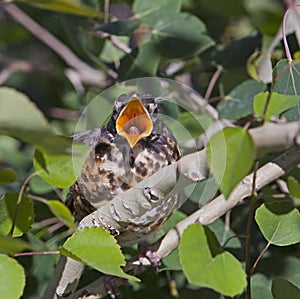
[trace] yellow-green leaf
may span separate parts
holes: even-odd
[[[17,180],[17,176],[14,170],[10,169],[0,169],[0,184],[10,184],[16,181]]]
[[[250,135],[247,130],[236,127],[234,128],[226,128],[213,135],[209,141],[207,148],[207,162],[210,169],[215,180],[220,187],[220,189],[225,197],[228,198],[234,188],[250,171],[255,158],[255,145]]]
[[[20,239],[11,237],[4,235],[0,232],[0,252],[2,252],[10,254],[14,254],[18,252],[20,252],[26,249],[29,250],[27,249],[33,250],[34,248],[32,245]]]
[[[299,181],[294,178],[295,177],[289,176],[287,180],[287,183],[290,194],[295,197],[300,197],[300,185]]]
[[[10,299],[16,299],[20,298],[23,293],[23,290],[25,286],[25,275],[23,267],[14,259],[0,253],[0,290],[1,298]]]
[[[92,8],[81,4],[73,0],[46,0],[48,1],[42,0],[17,0],[20,2],[26,3],[37,7],[43,9],[54,11],[56,12],[69,14],[87,17],[103,18],[104,14],[100,11],[96,11]]]
[[[0,231],[5,234],[8,234],[11,230],[14,219],[14,215],[15,215],[18,197],[18,193],[7,193],[0,198]],[[31,226],[34,221],[34,215],[35,217],[33,206],[29,198],[25,195],[23,195],[18,214],[16,219],[13,236],[15,237],[20,236],[31,228]]]
[[[294,208],[289,201],[284,200],[281,201],[264,204],[256,210],[255,219],[264,237],[272,244],[279,246],[286,246],[300,242],[300,214],[298,209]]]
[[[209,287],[224,295],[232,297],[241,293],[242,293],[246,285],[246,275],[240,262],[230,253],[222,250],[216,241],[214,236],[210,230],[199,224],[192,224],[184,231],[179,247],[179,255],[184,273],[190,283],[204,287]]]
[[[52,213],[65,224],[72,229],[74,229],[75,228],[74,219],[69,209],[61,202],[57,200],[47,200],[49,201],[45,201]]]
[[[48,154],[39,150],[35,151],[33,163],[36,173],[45,181],[50,184],[60,188],[67,188],[71,186],[76,180],[76,176],[74,168],[75,164],[73,163],[80,163],[82,164],[85,158],[85,152],[78,152],[78,156],[69,154]],[[86,149],[84,145],[77,147],[79,148]]]
[[[136,281],[140,281],[135,277],[127,274],[120,268],[125,265],[125,259],[116,240],[109,232],[102,228],[98,227],[87,227],[82,230],[76,231],[63,245],[63,255],[70,251],[71,257],[75,256],[82,262],[91,267],[103,273],[117,276]]]
[[[24,142],[32,144],[48,153],[64,153],[71,148],[72,142],[70,138],[55,135],[48,121],[43,114],[33,102],[25,95],[11,88],[1,87],[0,90],[0,134],[7,135],[18,139]]]
[[[287,280],[283,279],[284,278],[276,277],[278,278],[274,278],[272,285],[272,290],[273,298],[276,299],[282,299],[286,298],[291,299],[299,299],[300,297],[300,289],[298,288],[293,284]]]
[[[254,109],[255,113],[259,116],[263,116],[265,109],[266,105],[267,107],[265,114],[265,121],[269,121],[272,116],[276,117],[280,116],[281,113],[290,109],[298,104],[300,100],[300,96],[291,96],[274,92],[271,95],[267,104],[267,101],[269,96],[269,92],[264,92],[256,95],[254,99]]]

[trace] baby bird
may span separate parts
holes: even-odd
[[[115,101],[113,111],[109,122],[103,127],[76,134],[73,137],[75,141],[92,147],[82,167],[81,172],[76,182],[70,189],[67,199],[67,205],[75,214],[79,220],[106,204],[118,194],[131,188],[148,176],[152,175],[160,169],[178,160],[181,156],[178,144],[175,138],[160,119],[158,113],[158,104],[156,99],[150,95],[132,94],[123,94]],[[130,226],[138,236],[134,238],[130,237],[135,242],[145,238],[151,233],[158,230],[173,212],[177,202],[177,196],[173,196],[169,201],[154,213],[147,215],[147,224],[143,225],[143,220]],[[154,218],[149,220],[149,216]]]

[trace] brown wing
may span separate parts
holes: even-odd
[[[99,206],[104,205],[107,201],[104,193],[103,196],[99,193],[99,189],[103,184],[104,174],[99,171],[107,159],[110,155],[113,137],[105,127],[79,133],[73,135],[74,140],[85,145],[91,146],[91,150],[88,154],[76,183],[70,188],[67,197],[66,204],[79,220],[96,210]],[[95,202],[98,205],[94,206]]]

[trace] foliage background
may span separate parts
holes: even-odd
[[[40,35],[34,36],[12,18],[4,3],[0,3],[0,63],[1,67],[0,82],[3,86],[11,87],[27,95],[48,120],[51,132],[41,131],[52,138],[49,142],[50,155],[57,143],[66,149],[69,141],[52,139],[53,132],[60,135],[69,136],[73,133],[80,113],[96,95],[117,82],[145,76],[157,76],[177,80],[190,86],[206,98],[219,112],[221,117],[234,120],[236,124],[242,126],[253,119],[253,97],[259,93],[269,90],[271,85],[266,84],[259,73],[259,64],[280,27],[289,1],[269,0],[229,1],[214,0],[152,1],[141,0],[131,1],[103,1],[94,0],[67,1],[16,1],[18,7],[68,47],[79,58],[99,73],[102,79],[97,82],[81,81],[83,68],[78,62],[72,65],[64,59],[59,48],[56,52],[40,40]],[[44,157],[48,154],[41,142],[26,135],[18,136],[13,126],[8,128],[0,121],[0,158],[1,174],[0,195],[6,194],[5,199],[16,198],[24,181],[32,172],[39,170],[32,162],[39,163],[37,148]],[[171,256],[164,261],[166,266],[177,271],[163,271],[158,274],[147,272],[143,274],[141,284],[133,284],[132,288],[122,288],[125,298],[152,298],[156,296],[170,299],[176,288],[169,288],[175,280],[180,298],[223,298],[219,293],[203,286],[188,283],[175,256]],[[271,289],[273,278],[279,276],[300,287],[299,243],[284,247],[270,246],[255,270],[252,279],[252,298],[283,298]],[[54,218],[44,201],[37,198],[25,209],[33,219],[22,238],[40,251],[56,250],[71,232],[60,221],[65,217]],[[25,270],[26,282],[23,298],[41,298],[53,271],[58,256],[41,254],[16,258]],[[242,235],[245,230],[249,210],[248,203],[234,208],[231,215],[230,229],[225,219],[220,219],[209,226],[222,244],[231,234]],[[53,172],[59,176],[49,184],[43,175],[32,178],[26,190],[36,197],[47,199],[65,198],[68,186],[60,186],[61,159]],[[266,240],[253,220],[250,251],[252,263],[266,246]],[[214,194],[207,194],[207,199],[200,195],[203,187],[200,182],[181,210],[187,215],[193,212]],[[288,27],[288,39],[291,51],[296,62],[294,75],[296,84],[300,78],[297,62],[299,42],[294,26]],[[12,102],[8,115],[14,123],[26,114],[34,117],[38,110]],[[230,240],[226,247],[244,266],[245,256],[245,242],[242,238]],[[273,68],[278,62],[284,64],[285,53],[283,45],[280,41],[271,51]],[[299,120],[298,97],[294,104],[277,113],[287,112],[284,116],[288,121]],[[279,94],[299,96],[299,83],[291,94],[293,86],[272,84]],[[179,120],[194,130],[194,138],[200,135],[190,117],[177,111]],[[289,186],[293,185],[295,189],[299,188],[299,170],[297,166],[290,175]],[[263,189],[264,194],[283,193],[275,183]],[[9,233],[5,228],[6,215],[2,197],[1,232]],[[286,197],[293,203],[293,207],[299,207],[299,191]],[[98,273],[89,269],[83,278],[82,284],[93,279]],[[74,3],[85,5],[91,9],[73,8]],[[106,117],[107,111],[97,111],[99,118]],[[109,20],[104,10],[108,2],[110,11]],[[143,15],[144,10],[153,7],[153,13]],[[261,163],[270,160],[274,155],[262,158]],[[4,109],[1,105],[0,117],[4,115]],[[75,72],[75,77],[68,72],[71,68]],[[95,18],[95,11],[100,12],[99,18]],[[295,222],[299,229],[299,216]],[[245,292],[236,298],[246,297]],[[175,214],[179,219],[183,214]],[[10,298],[19,298],[17,294]],[[216,189],[214,181],[211,186]],[[255,126],[262,125],[258,121]],[[33,123],[36,130],[37,123]],[[3,172],[8,169],[12,172]]]

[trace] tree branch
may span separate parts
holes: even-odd
[[[182,233],[192,223],[200,223],[206,226],[222,216],[245,198],[251,195],[253,174],[251,173],[237,186],[227,201],[222,194],[179,223],[165,235],[156,253],[158,258],[162,259],[171,253],[175,249],[178,247]],[[300,149],[297,147],[293,147],[281,155],[272,162],[268,163],[257,171],[257,181],[256,190],[259,190],[271,182],[275,180],[297,165],[300,161]],[[102,277],[75,293],[74,298],[82,298],[82,294],[85,294],[85,299],[90,298],[96,299],[98,298],[102,298],[106,295],[106,291],[103,279]],[[142,272],[141,268],[133,262],[129,262],[124,270],[137,275]],[[124,281],[120,279],[116,279],[115,283],[118,286],[122,285]],[[91,296],[86,295],[91,293]]]
[[[58,74],[54,72],[47,66],[48,67],[43,66],[39,66],[32,64],[27,61],[19,59],[13,59],[6,56],[0,53],[0,65],[3,65],[3,68],[0,74],[0,85],[2,85],[5,81],[9,79],[10,76],[16,72],[29,73],[35,73],[53,78],[57,79],[59,78]]]
[[[179,192],[186,186],[195,182],[203,180],[208,177],[208,171],[205,154],[205,150],[187,155],[176,163],[162,169],[158,172],[150,177],[144,180],[133,188],[117,196],[108,204],[84,218],[80,223],[78,229],[93,226],[101,226],[107,229],[113,229],[117,231],[122,231],[123,226],[127,223],[133,223],[149,209],[157,207],[170,196]],[[205,225],[211,223],[223,215],[246,197],[251,195],[253,174],[250,174],[235,188],[228,201],[221,195],[181,222],[173,229],[169,231],[163,239],[157,251],[157,256],[161,258],[165,257],[177,247],[179,243],[180,237],[186,227],[192,223],[199,222]],[[290,122],[292,123],[280,124],[269,123],[259,128],[250,130],[250,134],[255,142],[258,149],[264,148],[264,152],[274,152],[272,147],[267,147],[266,139],[277,149],[284,149],[293,146],[298,139],[299,131],[299,122]],[[268,163],[257,171],[256,184],[256,190],[260,189],[284,174],[287,171],[295,166],[300,160],[300,149],[297,147],[293,147],[273,161]],[[84,266],[73,260],[68,258],[62,273],[55,275],[62,275],[57,290],[58,294],[67,298],[71,298],[76,288]],[[155,202],[150,202],[145,195],[144,191],[146,187],[151,188],[152,192],[159,195],[159,199]],[[99,285],[97,281],[97,288],[93,289],[89,286],[84,289],[90,293],[103,294],[103,285]],[[124,241],[121,235],[116,237],[121,245]],[[48,290],[48,296],[51,292],[54,290]],[[258,135],[265,136],[261,139]],[[129,270],[134,271],[130,268],[124,269]],[[43,298],[53,298],[53,296]],[[101,293],[98,288],[101,287]],[[130,211],[127,207],[130,206]]]
[[[106,87],[108,82],[104,73],[91,67],[79,58],[64,44],[54,36],[47,30],[40,25],[32,19],[14,4],[8,3],[3,5],[3,7],[7,13],[34,35],[36,37],[44,43],[65,61],[67,65],[69,65],[77,74],[81,81],[85,83],[102,87]],[[70,70],[66,69],[66,77]]]

